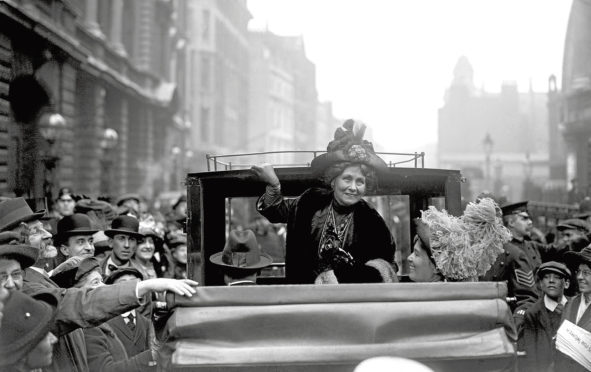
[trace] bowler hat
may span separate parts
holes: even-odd
[[[141,199],[142,198],[138,195],[140,194],[132,193],[127,193],[120,195],[116,200],[116,206],[121,206],[125,201],[130,200],[134,200],[140,203]]]
[[[378,173],[382,173],[387,171],[388,167],[384,160],[377,156],[374,150],[371,142],[362,139],[366,128],[365,124],[358,122],[352,119],[348,119],[344,124],[335,131],[334,138],[327,146],[327,152],[316,157],[312,161],[310,166],[313,172],[316,176],[322,175],[326,169],[335,164],[346,162],[357,163],[361,163],[370,166]]]
[[[528,201],[522,201],[516,203],[506,204],[502,206],[501,207],[502,212],[503,216],[507,216],[517,214],[524,213],[528,213],[527,207],[528,203]]]
[[[78,282],[81,279],[87,274],[91,272],[96,269],[100,269],[100,262],[94,257],[87,257],[82,260],[77,267],[72,268],[61,272],[51,277],[52,280],[61,288],[71,288],[75,286]]]
[[[92,229],[91,222],[90,218],[86,215],[81,213],[76,213],[70,216],[66,216],[59,220],[57,224],[57,229],[56,240],[60,242],[64,241],[67,237],[78,235],[92,235],[99,230]]]
[[[273,259],[268,255],[261,252],[255,236],[252,230],[247,229],[242,231],[234,230],[230,231],[229,236],[222,252],[217,253],[210,256],[210,261],[217,265],[239,269],[260,269],[270,265]]]
[[[45,210],[36,211],[34,213],[23,197],[19,197],[6,200],[0,203],[0,231],[10,230],[22,222],[28,222],[39,219],[45,214]]]
[[[565,264],[559,262],[553,261],[549,261],[544,263],[537,269],[536,274],[539,279],[541,279],[545,273],[551,272],[556,273],[560,275],[564,278],[569,279],[571,276],[571,272]]]
[[[142,273],[137,269],[133,267],[123,267],[125,268],[120,268],[114,271],[105,279],[104,283],[109,285],[114,283],[117,279],[125,275],[132,275],[136,277],[140,280],[144,280],[144,277]]]
[[[48,292],[40,292],[31,297],[19,291],[10,291],[10,294],[4,305],[3,313],[2,326],[0,334],[0,366],[6,366],[13,365],[27,356],[44,338],[53,326],[55,316],[57,312],[58,300],[54,295]]]
[[[588,246],[579,252],[570,251],[565,253],[563,256],[566,263],[572,268],[576,268],[580,264],[586,264],[591,268],[591,246]]]
[[[22,269],[32,266],[37,261],[39,253],[39,250],[29,245],[23,244],[21,235],[14,232],[8,231],[6,232],[0,232],[0,256],[9,256],[17,260],[20,264]]]
[[[571,218],[573,219],[568,219],[561,222],[556,226],[557,230],[561,231],[568,230],[578,230],[583,232],[587,234],[591,233],[591,227],[588,223],[583,220],[575,218]]]
[[[111,224],[111,229],[105,230],[104,234],[111,238],[112,238],[117,234],[122,234],[138,238],[139,240],[145,236],[139,232],[139,220],[134,217],[126,215],[116,217]]]

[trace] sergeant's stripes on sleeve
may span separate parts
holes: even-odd
[[[526,271],[518,269],[514,269],[517,282],[523,286],[532,287],[535,285],[535,281],[534,276],[532,271]]]

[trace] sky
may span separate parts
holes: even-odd
[[[317,86],[320,100],[332,101],[335,116],[342,119],[355,118],[363,121],[374,131],[373,141],[382,146],[384,152],[428,151],[437,140],[437,110],[443,106],[445,90],[451,83],[454,67],[460,56],[466,56],[474,68],[474,85],[490,92],[499,91],[503,81],[515,81],[520,91],[528,91],[530,83],[536,92],[546,92],[548,77],[552,74],[556,75],[560,85],[564,42],[571,0],[248,0],[248,7],[254,17],[249,27],[257,29],[266,28],[279,35],[303,35],[307,57],[316,64]]]

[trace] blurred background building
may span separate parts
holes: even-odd
[[[43,0],[0,1],[0,194],[52,200],[58,187],[70,186],[77,192],[95,196],[111,196],[133,191],[150,199],[164,192],[183,189],[185,173],[206,170],[205,155],[280,148],[313,150],[319,144],[325,147],[336,126],[329,102],[318,103],[314,65],[306,56],[302,37],[281,37],[266,31],[248,31],[248,23],[252,17],[244,0]],[[267,130],[271,131],[269,137],[256,134]]]

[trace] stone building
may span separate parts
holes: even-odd
[[[171,56],[176,49],[178,33],[170,30],[175,24],[176,6],[183,1],[143,0],[47,0],[43,1],[16,0],[0,2],[0,193],[39,198],[53,196],[57,187],[70,186],[77,192],[97,196],[102,194],[115,195],[133,190],[149,198],[170,187],[168,177],[163,177],[169,170],[169,128],[175,128],[174,119],[179,107],[179,96],[171,74]],[[27,101],[36,96],[35,102]]]

